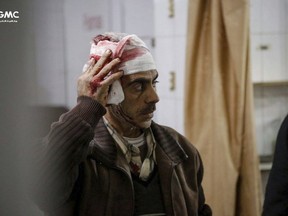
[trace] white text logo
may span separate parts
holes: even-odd
[[[17,19],[19,19],[19,12],[17,11],[0,11],[0,23],[3,22],[18,22]]]

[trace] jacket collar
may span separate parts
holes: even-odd
[[[109,133],[104,123],[102,118],[101,118],[95,129],[95,133],[94,138],[91,142],[89,148],[89,156],[99,162],[106,163],[111,166],[116,165],[117,159],[117,147],[112,137]],[[154,122],[152,122],[151,128],[157,144],[163,151],[167,155],[167,159],[173,164],[177,164],[186,159],[187,155],[178,143],[167,130],[163,127],[159,125]],[[157,150],[156,152],[156,161],[157,159]]]

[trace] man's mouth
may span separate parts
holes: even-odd
[[[153,114],[156,109],[156,107],[157,106],[154,105],[150,106],[142,110],[141,113],[142,115],[146,115],[152,118],[154,114]]]

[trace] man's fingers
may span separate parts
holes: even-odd
[[[103,67],[100,71],[100,72],[95,75],[95,77],[97,77],[101,80],[105,78],[103,77],[105,77],[114,69],[116,65],[120,63],[120,59],[119,58],[115,58],[117,59],[114,59]]]
[[[99,73],[105,66],[110,59],[111,54],[112,54],[111,50],[107,49],[109,50],[106,50],[104,54],[101,57],[96,63],[91,71],[90,70],[91,75],[93,75],[94,77],[94,75]]]
[[[109,86],[115,81],[119,79],[123,76],[124,72],[122,71],[118,71],[110,75],[104,80],[99,80],[95,75],[93,78],[91,82],[90,81],[90,85],[91,93],[93,94],[97,91],[99,90],[101,92],[108,90]]]
[[[115,81],[119,79],[123,76],[124,72],[122,71],[118,71],[116,72],[115,72],[112,74],[106,79],[100,82],[100,85],[103,86],[109,86]]]

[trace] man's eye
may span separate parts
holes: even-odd
[[[159,81],[153,81],[152,86],[153,84],[154,89],[156,86],[158,82],[159,84]]]
[[[143,89],[143,83],[135,83],[134,85],[134,89],[137,91],[142,91]]]

